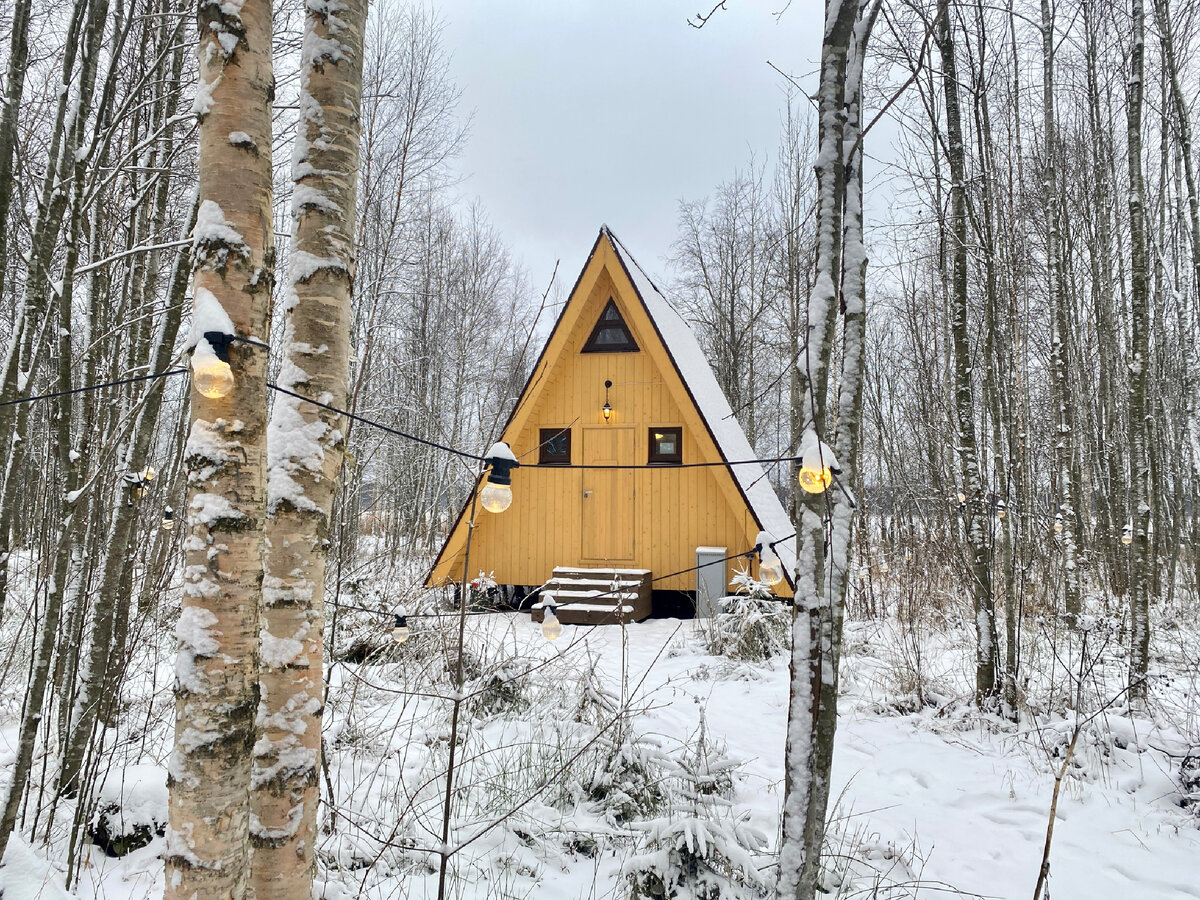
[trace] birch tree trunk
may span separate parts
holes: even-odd
[[[854,0],[827,0],[818,103],[818,155],[816,165],[816,276],[808,304],[808,320],[798,352],[797,374],[805,427],[824,435],[828,374],[841,298],[847,310],[847,352],[842,361],[852,379],[841,386],[853,408],[849,421],[839,423],[838,444],[847,446],[847,466],[854,462],[861,405],[861,334],[866,257],[861,244],[861,183],[858,174],[847,175],[848,164],[854,174],[861,159],[860,87],[867,42],[879,6]],[[796,504],[797,564],[788,724],[785,754],[785,791],[782,841],[777,895],[788,900],[811,900],[817,894],[836,724],[837,675],[845,585],[844,568],[850,558],[851,507],[827,494],[805,494]],[[844,259],[842,239],[844,227],[852,254]],[[838,284],[847,278],[849,289],[839,298]],[[832,532],[828,549],[824,538],[827,518]]]
[[[343,461],[345,425],[337,415],[289,394],[278,396],[269,425],[268,519],[259,701],[252,787],[253,892],[257,900],[312,896],[323,695],[324,585],[336,483]],[[367,0],[309,0],[301,67],[300,118],[293,166],[295,230],[284,332],[285,361],[280,387],[339,408],[346,408],[353,280],[363,47]]]
[[[1131,336],[1129,368],[1129,404],[1131,511],[1134,528],[1130,573],[1129,596],[1131,618],[1129,692],[1132,701],[1145,699],[1149,656],[1149,604],[1151,556],[1149,526],[1151,518],[1149,453],[1147,444],[1148,422],[1147,372],[1149,364],[1149,297],[1148,254],[1145,230],[1145,188],[1142,164],[1142,114],[1144,85],[1145,10],[1143,0],[1131,0],[1132,37],[1127,90],[1127,130],[1131,264]]]
[[[249,800],[255,712],[258,704],[257,665],[262,579],[262,531],[265,515],[266,351],[249,343],[235,342],[228,348],[235,386],[227,397],[213,400],[191,390],[191,427],[184,458],[188,480],[188,534],[185,540],[184,590],[178,632],[175,745],[167,774],[170,798],[166,853],[166,897],[172,900],[244,897],[249,873]],[[242,3],[204,3],[199,10],[200,81],[194,108],[199,117],[199,212],[193,240],[196,331],[231,328],[240,336],[268,340],[274,263],[271,170],[272,33],[270,0],[246,0]]]

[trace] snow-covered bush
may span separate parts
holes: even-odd
[[[624,726],[613,740],[602,743],[597,766],[585,788],[587,799],[594,803],[602,815],[614,824],[624,824],[659,812],[664,806],[667,799],[663,789],[663,780],[666,773],[664,755],[659,747]]]
[[[790,649],[791,608],[772,595],[768,586],[751,578],[747,572],[740,572],[732,581],[740,593],[720,599],[718,603],[719,613],[711,620],[701,626],[705,647],[709,653],[743,661],[763,661]]]
[[[766,889],[747,845],[765,846],[765,838],[760,831],[740,821],[710,819],[706,816],[672,816],[657,819],[638,825],[646,833],[647,851],[629,859],[623,868],[630,890],[631,900],[657,900],[662,897],[677,900],[717,900],[721,898],[754,898],[766,896]]]
[[[703,714],[697,734],[688,744],[688,750],[675,762],[674,772],[667,787],[668,809],[665,816],[634,824],[634,828],[645,833],[645,843],[641,851],[622,866],[632,900],[651,900],[655,898],[678,898],[682,900],[717,900],[721,898],[754,898],[766,895],[766,887],[754,854],[767,846],[767,836],[742,818],[734,816],[730,801],[738,766],[722,749],[710,743]]]
[[[474,711],[476,715],[491,716],[506,713],[517,713],[529,706],[527,681],[520,677],[521,673],[519,667],[501,666],[493,670],[485,672],[477,681],[478,686],[472,685],[468,689],[478,692],[474,699]]]
[[[123,856],[151,843],[155,837],[164,835],[168,814],[167,779],[165,769],[153,764],[140,764],[109,772],[96,791],[96,808],[87,830],[90,839],[108,855],[114,857]]]
[[[1181,760],[1180,767],[1181,803],[1184,808],[1189,809],[1200,815],[1200,747],[1195,747]]]

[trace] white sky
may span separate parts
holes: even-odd
[[[452,71],[464,93],[461,112],[474,114],[471,135],[459,164],[466,196],[479,198],[517,258],[524,262],[537,289],[543,289],[558,258],[560,285],[569,290],[602,223],[608,223],[651,274],[661,275],[674,236],[679,199],[700,199],[747,164],[752,150],[772,162],[779,137],[784,81],[766,61],[791,74],[812,93],[820,44],[822,5],[814,0],[795,0],[780,18],[775,15],[788,0],[732,0],[700,31],[686,25],[687,16],[710,9],[715,0],[440,0],[436,8],[446,21],[445,45],[453,54]]]

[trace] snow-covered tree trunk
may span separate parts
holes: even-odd
[[[1118,280],[1115,270],[1116,250],[1113,237],[1114,189],[1111,175],[1112,135],[1106,123],[1102,97],[1103,86],[1099,44],[1102,35],[1101,12],[1088,3],[1081,7],[1085,36],[1088,121],[1092,137],[1092,167],[1094,184],[1095,246],[1091,271],[1095,287],[1094,314],[1097,354],[1097,384],[1110,386],[1099,397],[1100,439],[1097,451],[1101,456],[1100,489],[1095,492],[1099,525],[1107,558],[1108,583],[1114,597],[1121,598],[1126,594],[1128,571],[1126,549],[1120,539],[1125,523],[1125,471],[1127,441],[1111,439],[1122,427],[1121,323],[1115,295]]]
[[[1145,186],[1142,165],[1142,114],[1144,87],[1145,11],[1143,0],[1131,0],[1132,28],[1127,96],[1127,130],[1131,264],[1129,395],[1130,495],[1133,535],[1129,598],[1131,615],[1130,698],[1138,701],[1146,696],[1145,680],[1149,659],[1149,605],[1151,556],[1149,526],[1151,520],[1148,404],[1149,331],[1149,299],[1148,252],[1145,231]]]
[[[139,507],[118,497],[112,508],[105,540],[105,554],[99,569],[103,572],[96,595],[87,663],[80,672],[79,693],[72,711],[74,720],[64,749],[59,779],[60,790],[73,795],[97,716],[112,710],[120,686],[110,676],[113,662],[114,630],[120,631],[128,614],[130,596],[120,588],[132,567]],[[150,360],[150,372],[170,369],[181,322],[191,255],[186,248],[179,250],[171,271],[165,317],[154,335],[149,352],[137,355],[139,367]],[[136,413],[130,441],[121,459],[121,472],[139,472],[147,467],[163,400],[164,383],[156,381]],[[155,123],[163,132],[162,148],[168,148],[173,137],[182,55],[176,54],[164,60],[164,74],[170,87]],[[162,231],[167,213],[169,177],[163,176],[156,195],[150,223],[140,237],[149,245]],[[134,306],[148,323],[158,299],[144,281]],[[181,37],[183,30],[181,21],[172,32]],[[189,224],[194,225],[195,205]],[[123,607],[126,615],[117,615]]]
[[[292,395],[278,396],[269,425],[267,552],[261,654],[261,684],[252,790],[253,889],[256,899],[309,897],[312,891],[321,734],[325,573],[336,482],[342,464],[346,425],[339,416]],[[339,408],[346,408],[353,278],[363,47],[367,0],[308,0],[301,66],[300,114],[293,163],[293,216],[296,224],[286,304],[281,388]]]
[[[1178,154],[1182,165],[1186,186],[1193,301],[1200,288],[1200,188],[1195,167],[1191,114],[1180,71],[1174,25],[1169,0],[1156,0],[1154,8],[1163,52],[1163,66],[1170,85],[1170,102],[1174,115],[1174,126],[1179,143]],[[1180,413],[1189,435],[1182,442],[1190,446],[1190,454],[1181,446],[1181,459],[1190,455],[1194,483],[1200,475],[1200,361],[1197,357],[1197,331],[1185,321],[1184,304],[1179,303],[1180,331],[1184,338],[1183,395],[1187,400]],[[1192,539],[1196,583],[1200,583],[1200,517],[1194,510],[1191,517],[1193,534]],[[1181,520],[1184,505],[1176,502],[1175,507]],[[1177,491],[1182,489],[1183,478],[1176,476]]]
[[[215,400],[191,390],[191,426],[185,454],[188,497],[183,600],[178,629],[175,743],[169,766],[170,808],[165,857],[167,899],[243,898],[248,882],[251,760],[258,695],[257,674],[266,470],[266,351],[261,347],[237,341],[228,348],[234,383],[229,396]],[[194,108],[199,117],[199,212],[193,240],[194,280],[193,342],[208,331],[223,331],[259,341],[268,340],[273,266],[271,101],[273,96],[271,3],[267,0],[206,1],[199,6],[199,81]]]
[[[0,860],[16,823],[18,808],[29,778],[57,636],[75,538],[81,527],[77,509],[80,491],[80,455],[73,445],[72,364],[72,308],[70,286],[78,259],[81,229],[82,180],[87,154],[79,152],[91,108],[108,8],[106,0],[81,0],[73,6],[69,28],[77,42],[64,57],[60,93],[53,136],[21,303],[29,327],[35,319],[29,314],[44,310],[38,327],[43,333],[51,321],[57,330],[56,388],[65,393],[55,400],[55,418],[51,432],[62,477],[56,500],[51,503],[57,528],[41,627],[19,731],[16,757],[0,821]],[[58,294],[58,318],[51,317],[50,267],[58,230],[69,205],[72,213],[68,223],[63,285]],[[15,483],[19,479],[18,458],[9,459],[4,491],[2,530],[6,531],[15,513]],[[20,437],[31,403],[17,407],[18,432],[13,435],[13,457],[28,444]],[[32,360],[38,353],[29,345],[22,351],[18,342],[33,337],[29,329],[12,345],[21,358]]]
[[[965,149],[958,90],[958,79],[954,37],[954,17],[948,0],[939,0],[937,40],[942,67],[946,122],[947,154],[951,177],[949,236],[951,263],[950,295],[951,333],[954,353],[955,409],[960,475],[966,500],[961,509],[968,548],[971,590],[976,626],[976,700],[980,703],[995,695],[998,688],[998,653],[991,571],[992,554],[989,527],[989,509],[980,468],[976,431],[972,357],[969,344]]]
[[[11,173],[18,128],[18,115],[23,97],[25,76],[29,52],[29,23],[32,0],[16,0],[12,15],[8,66],[5,94],[0,109],[0,172]],[[3,294],[8,256],[8,230],[7,225],[15,179],[9,174],[0,180],[0,298]],[[0,415],[0,422],[10,415],[7,408]],[[7,385],[10,377],[5,365],[4,384]],[[0,427],[0,433],[7,433],[6,429]]]
[[[1078,550],[1079,524],[1082,520],[1076,509],[1078,498],[1072,387],[1069,375],[1070,348],[1072,325],[1064,283],[1060,223],[1062,216],[1055,161],[1058,150],[1054,104],[1054,19],[1049,0],[1041,0],[1041,35],[1042,41],[1044,152],[1043,179],[1044,212],[1046,225],[1046,269],[1051,317],[1051,394],[1055,407],[1055,431],[1054,456],[1059,500],[1058,511],[1062,528],[1059,536],[1062,549],[1064,577],[1063,582],[1064,595],[1063,612],[1074,618],[1080,613],[1082,592],[1080,562]]]
[[[95,32],[96,5],[88,0],[74,0],[67,24],[55,116],[50,132],[36,214],[31,230],[24,283],[13,321],[12,338],[6,355],[0,393],[7,401],[31,383],[46,352],[44,337],[51,331],[50,298],[50,272],[60,228],[72,192],[64,187],[75,162],[64,150],[64,142],[74,151],[83,128],[79,113],[84,112],[83,123],[91,106],[91,90],[86,98],[73,89],[80,80],[79,68],[92,69],[92,85],[97,62],[93,59],[79,60],[80,50],[88,45],[84,37]],[[4,473],[0,506],[0,614],[6,605],[10,540],[18,507],[16,500],[20,486],[23,463],[29,451],[28,426],[33,404],[0,407],[0,441],[4,441]],[[14,18],[13,53],[28,56],[28,46],[16,39],[23,36],[27,42],[28,21],[19,7]],[[17,100],[18,81],[9,81],[6,104]],[[20,106],[4,110],[15,117]],[[0,229],[7,230],[8,221],[0,221]],[[26,60],[19,60],[23,73]],[[7,259],[0,258],[0,265],[7,265]],[[99,20],[102,35],[103,13]],[[13,128],[20,126],[14,117]]]
[[[806,428],[819,438],[825,430],[825,401],[840,301],[845,310],[845,338],[837,444],[844,453],[843,480],[852,484],[861,418],[862,348],[866,258],[862,240],[861,164],[861,80],[868,38],[879,4],[854,0],[827,0],[818,103],[818,132],[815,284],[808,303],[808,320],[798,352],[798,379]],[[818,890],[836,725],[837,679],[846,583],[843,574],[850,559],[853,509],[846,498],[828,493],[803,495],[796,504],[797,565],[788,725],[785,754],[786,787],[777,895],[781,898],[811,900]],[[826,544],[826,522],[830,529],[830,542]]]

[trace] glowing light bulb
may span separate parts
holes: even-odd
[[[833,473],[829,467],[818,468],[802,465],[799,470],[798,481],[802,489],[811,494],[819,494],[825,492],[833,480]]]
[[[1133,541],[1133,532],[1132,523],[1125,525],[1122,532],[1121,541],[1126,546],[1131,545]]]
[[[479,499],[485,510],[494,513],[504,512],[511,505],[513,497],[511,487],[511,471],[520,465],[507,443],[497,441],[489,450],[484,460],[489,467],[486,483],[480,492]]]
[[[511,487],[507,485],[496,484],[489,480],[485,485],[480,494],[480,502],[486,510],[492,513],[500,513],[508,509],[512,502],[513,497]]]
[[[798,454],[799,467],[796,473],[800,487],[806,492],[812,494],[824,493],[831,484],[835,475],[841,472],[832,449],[821,441],[812,428],[806,430],[801,439]]]
[[[1005,518],[1006,514],[1006,504],[1000,499],[997,503],[997,517],[1001,520]]]
[[[1054,533],[1060,533],[1063,531],[1064,525],[1063,517],[1061,512],[1056,514],[1053,526]]]
[[[172,507],[168,506],[164,508],[161,524],[162,531],[172,531],[175,525],[174,511]]]
[[[392,630],[392,637],[396,644],[404,644],[410,637],[411,631],[408,625],[406,615],[402,614],[395,615],[395,624]]]
[[[766,555],[760,560],[759,567],[759,580],[772,587],[781,583],[784,579],[784,570],[781,561],[776,557]]]
[[[544,616],[541,629],[543,637],[548,640],[556,640],[561,636],[563,629],[561,622],[557,618],[554,604],[544,606]]]
[[[957,497],[959,504],[964,504],[967,499],[966,495],[962,492],[958,492]]]
[[[197,391],[208,399],[221,399],[226,397],[232,392],[234,385],[234,377],[229,363],[219,358],[207,340],[201,340],[196,346],[192,354],[191,363],[193,383]]]

